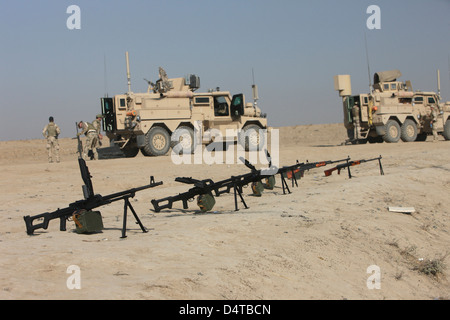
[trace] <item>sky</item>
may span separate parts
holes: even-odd
[[[139,0],[40,0],[0,0],[0,140],[43,139],[42,130],[52,115],[62,130],[60,137],[72,137],[76,135],[75,121],[92,121],[100,111],[100,97],[125,93],[127,89],[125,51],[129,52],[132,92],[146,92],[147,84],[143,79],[158,80],[158,67],[163,67],[170,78],[194,74],[200,76],[201,92],[217,87],[232,94],[244,93],[247,101],[252,101],[251,86],[254,78],[259,90],[259,106],[267,115],[269,125],[275,127],[314,124],[339,123],[343,121],[341,98],[334,89],[333,75],[350,74],[353,94],[369,92],[369,81],[375,72],[396,69],[402,72],[401,81],[411,80],[414,90],[437,91],[437,69],[441,73],[441,93],[443,100],[450,100],[450,0],[319,0],[313,1],[291,0],[168,0],[161,1]],[[73,22],[73,11],[66,12],[70,5],[79,6],[79,29],[69,29],[66,22]],[[368,29],[367,21],[374,22],[373,11],[366,12],[371,4],[379,7],[379,29]]]

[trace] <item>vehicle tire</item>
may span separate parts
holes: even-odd
[[[142,154],[145,156],[151,156],[151,154],[147,153],[147,152],[145,147],[143,147],[140,149]]]
[[[144,155],[146,154],[150,156],[161,156],[166,155],[170,148],[170,136],[169,132],[165,129],[161,127],[154,127],[149,130],[145,136],[145,145],[142,152]]]
[[[383,137],[383,141],[390,143],[395,143],[399,141],[401,133],[400,125],[394,120],[388,120],[385,126],[385,133]]]
[[[239,143],[244,147],[245,151],[255,151],[262,150],[265,142],[263,133],[261,128],[257,125],[252,124],[246,126],[240,131],[239,138]]]
[[[194,131],[192,128],[185,126],[181,126],[176,129],[173,133],[171,137],[171,146],[173,150],[176,154],[191,154],[195,151]]]
[[[412,120],[407,118],[401,127],[401,140],[405,142],[412,142],[416,140],[417,138],[418,132],[416,123]]]
[[[444,126],[443,135],[445,140],[450,140],[450,119],[449,119],[445,122]]]

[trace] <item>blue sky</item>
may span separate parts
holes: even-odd
[[[366,34],[372,79],[374,72],[400,68],[403,74],[402,80],[411,80],[414,89],[436,91],[436,69],[441,70],[441,92],[444,100],[450,100],[450,0],[392,0],[386,1],[344,0],[322,0],[312,1],[290,0],[210,0],[120,1],[80,0],[62,1],[0,0],[0,91],[1,101],[0,140],[42,139],[41,132],[51,114],[62,129],[61,137],[75,136],[75,122],[81,120],[91,121],[100,110],[100,98],[107,93],[111,95],[127,92],[125,50],[130,54],[131,86],[134,92],[146,91],[147,85],[143,79],[157,80],[159,66],[163,67],[171,78],[193,73],[201,77],[201,91],[219,87],[234,94],[242,91],[251,102],[252,68],[259,88],[259,105],[268,116],[269,126],[283,126],[342,122],[343,117],[340,99],[333,86],[333,76],[337,74],[351,74],[353,94],[367,92],[369,84],[364,36]],[[369,30],[365,24],[370,15],[365,12],[370,5],[379,5],[381,12],[381,30]],[[81,30],[69,30],[65,24],[70,15],[65,11],[72,4],[80,6]]]

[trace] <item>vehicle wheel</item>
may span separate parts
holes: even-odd
[[[401,128],[401,137],[402,141],[407,142],[412,142],[416,140],[418,135],[416,123],[412,120],[410,119],[406,119]]]
[[[144,147],[140,149],[142,154],[145,156],[151,156],[151,154],[147,153],[146,148]]]
[[[191,154],[195,151],[194,135],[194,131],[192,128],[185,126],[181,126],[176,129],[173,133],[171,137],[171,146],[173,150],[176,154]]]
[[[151,156],[162,156],[166,154],[170,148],[170,136],[167,130],[161,127],[154,127],[149,130],[145,136],[145,145],[143,148],[143,154],[147,154]]]
[[[249,125],[244,127],[241,131],[239,135],[239,143],[244,147],[245,151],[257,151],[262,149],[264,145],[264,135],[261,128],[259,126],[255,125]]]
[[[394,120],[388,120],[385,126],[386,129],[383,138],[384,141],[390,143],[395,143],[399,141],[401,132],[400,125]]]
[[[450,140],[450,119],[448,119],[445,124],[444,127],[443,135],[445,139],[446,140]]]

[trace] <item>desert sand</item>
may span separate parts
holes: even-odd
[[[151,175],[164,185],[138,192],[131,202],[148,232],[143,234],[130,213],[126,240],[121,238],[123,202],[119,201],[99,208],[103,217],[104,231],[92,234],[76,234],[73,221],[67,222],[67,231],[59,231],[59,220],[52,220],[47,230],[37,230],[33,236],[27,235],[23,217],[67,207],[70,203],[83,198],[76,149],[76,140],[61,138],[61,163],[48,163],[44,140],[1,141],[0,167],[2,174],[0,189],[0,299],[144,299],[163,300],[181,299],[204,300],[260,299],[264,300],[355,299],[429,300],[450,298],[449,271],[450,255],[450,141],[423,142],[387,144],[341,145],[347,136],[343,124],[328,124],[277,128],[280,132],[280,165],[292,165],[297,161],[337,160],[350,156],[353,160],[373,158],[381,155],[385,175],[380,175],[377,162],[368,162],[352,168],[353,179],[349,179],[346,171],[325,178],[323,171],[332,165],[307,172],[290,194],[283,195],[279,178],[275,190],[265,190],[263,197],[250,196],[250,188],[244,188],[244,197],[249,208],[235,211],[233,193],[217,197],[213,212],[201,213],[193,201],[185,211],[179,202],[171,209],[155,213],[150,201],[187,191],[190,186],[174,182],[175,177],[182,176],[219,180],[248,172],[246,166],[223,164],[173,164],[169,155],[162,157],[145,157],[140,153],[136,158],[87,161],[95,192],[104,195],[147,184]],[[67,272],[70,266],[78,266],[81,288],[68,289],[67,281],[72,274]],[[388,207],[414,207],[414,213],[391,212]],[[379,287],[368,285],[368,278],[379,275]]]

